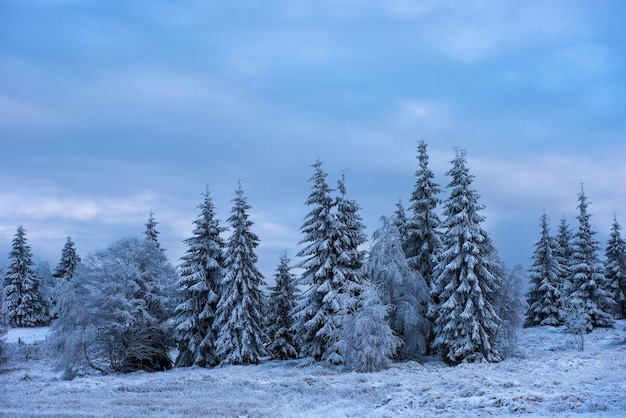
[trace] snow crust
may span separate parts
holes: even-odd
[[[596,329],[585,337],[585,351],[577,351],[573,336],[564,333],[563,328],[541,327],[521,330],[519,354],[500,363],[462,364],[452,368],[433,358],[422,364],[414,362],[396,363],[388,370],[371,374],[348,372],[335,368],[319,366],[297,367],[298,361],[273,361],[254,366],[228,366],[209,369],[194,367],[155,373],[141,373],[80,377],[72,381],[59,381],[60,373],[53,370],[52,362],[43,346],[48,328],[11,329],[7,336],[9,359],[0,369],[0,416],[62,416],[66,417],[97,416],[134,417],[138,416],[285,417],[434,417],[503,416],[601,417],[626,416],[626,321],[617,321],[615,329]]]

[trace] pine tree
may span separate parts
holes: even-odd
[[[4,287],[3,312],[7,319],[9,325],[17,327],[34,327],[47,324],[49,320],[49,307],[42,294],[41,281],[34,271],[30,246],[27,243],[26,232],[20,225],[12,243],[12,249],[9,256],[11,262],[4,276]]]
[[[479,212],[485,207],[478,203],[479,195],[471,186],[473,178],[466,166],[465,152],[457,150],[451,169],[446,174],[452,178],[449,184],[450,195],[445,202],[443,229],[443,249],[439,262],[435,268],[432,290],[432,298],[436,303],[431,311],[434,318],[434,334],[433,349],[440,354],[445,361],[451,364],[457,364],[461,362],[494,361],[501,360],[494,346],[499,323],[499,319],[493,305],[494,294],[499,284],[499,279],[494,273],[499,267],[495,259],[495,250],[488,234],[481,226],[485,219]]]
[[[68,235],[65,245],[62,250],[61,258],[53,274],[53,277],[68,282],[72,280],[77,267],[81,261],[81,259],[75,250],[74,243]]]
[[[393,219],[394,224],[398,230],[401,242],[403,243],[407,241],[407,234],[408,220],[405,209],[400,198],[396,204],[396,208],[394,212]]]
[[[407,239],[404,244],[404,249],[408,260],[411,267],[419,271],[430,288],[432,282],[434,269],[438,261],[437,257],[441,249],[441,239],[438,230],[441,222],[435,211],[439,200],[437,196],[441,191],[439,185],[433,181],[434,175],[429,166],[429,158],[427,152],[427,145],[423,140],[418,143],[418,153],[419,169],[416,173],[417,180],[410,200],[412,203],[410,207],[411,215],[407,225]]]
[[[151,210],[149,216],[147,223],[145,224],[146,228],[145,232],[146,238],[154,242],[157,247],[160,248],[160,244],[158,240],[158,236],[160,232],[155,229],[158,223],[154,218],[154,214]]]
[[[282,252],[275,277],[275,286],[269,288],[270,292],[269,299],[270,310],[268,320],[268,335],[270,342],[268,349],[273,358],[284,360],[297,358],[298,352],[295,336],[295,332],[292,327],[294,323],[293,312],[296,306],[297,289],[295,276],[291,272],[289,264],[290,260],[285,252]]]
[[[626,242],[621,236],[622,227],[618,222],[615,215],[610,234],[605,251],[606,258],[605,265],[605,276],[607,280],[607,286],[611,294],[612,299],[616,302],[614,311],[618,319],[626,319]]]
[[[398,231],[392,220],[382,216],[381,221],[383,225],[372,234],[373,241],[367,258],[363,267],[363,274],[369,282],[379,290],[380,298],[382,304],[389,307],[388,320],[392,329],[402,342],[398,352],[398,358],[403,359],[420,360],[426,355],[428,338],[430,333],[430,323],[426,317],[426,313],[428,301],[428,290],[425,282],[419,272],[410,268],[402,248],[402,242]]]
[[[559,282],[562,286],[561,291],[565,299],[567,299],[568,295],[567,283],[570,275],[569,268],[569,260],[571,259],[573,252],[572,243],[573,237],[573,233],[570,229],[566,219],[562,216],[558,229],[556,237],[556,243],[554,251],[554,256],[555,258],[561,266],[561,271],[559,275]]]
[[[605,291],[606,279],[604,275],[604,267],[598,256],[599,248],[599,242],[594,238],[595,232],[591,229],[590,220],[590,215],[587,210],[588,204],[584,191],[581,186],[581,191],[578,196],[579,206],[578,204],[579,213],[577,217],[579,225],[573,240],[573,253],[569,262],[570,277],[569,282],[570,290],[569,303],[571,309],[581,311],[590,319],[587,328],[587,332],[596,327],[613,327],[613,322],[609,313],[615,303],[611,299],[609,294]]]
[[[224,273],[223,250],[226,242],[219,235],[227,229],[220,226],[215,216],[215,209],[207,187],[203,203],[199,206],[200,214],[194,222],[195,226],[192,237],[185,241],[188,248],[182,259],[182,263],[180,267],[179,296],[180,302],[176,309],[176,319],[175,338],[178,343],[179,352],[175,365],[182,367],[197,365],[203,367],[216,366],[219,361],[215,348],[216,335],[213,325],[218,301],[221,294],[220,288]]]
[[[564,313],[562,289],[563,285],[560,281],[562,274],[562,267],[555,255],[555,251],[558,245],[549,233],[549,224],[547,216],[544,212],[540,219],[541,237],[535,245],[535,251],[533,255],[533,262],[530,272],[530,278],[531,287],[528,294],[527,301],[528,307],[525,324],[527,326],[539,326],[548,325],[557,326],[562,324],[564,320]]]
[[[307,244],[296,256],[305,258],[299,265],[304,271],[299,281],[300,285],[307,287],[306,291],[302,293],[295,311],[296,322],[294,327],[301,350],[300,355],[306,362],[323,361],[339,364],[342,360],[336,345],[338,336],[337,331],[340,325],[339,318],[341,308],[338,298],[340,284],[333,275],[333,270],[336,264],[336,254],[334,250],[334,232],[333,201],[330,195],[331,190],[326,181],[327,174],[323,170],[319,158],[313,165],[315,172],[310,180],[314,184],[305,205],[312,207],[301,228],[305,238],[299,244]]]
[[[255,250],[259,243],[259,238],[251,230],[253,222],[249,220],[248,212],[250,208],[239,181],[229,222],[233,232],[227,241],[225,262],[226,274],[222,287],[222,294],[217,307],[216,318],[214,327],[218,334],[216,345],[216,351],[222,364],[257,364],[261,357],[268,355],[263,342],[266,338],[263,327],[264,319],[263,309],[264,301],[260,286],[265,285],[263,276],[256,266],[258,259]]]

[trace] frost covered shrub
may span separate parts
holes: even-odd
[[[79,267],[73,280],[67,284],[63,297],[60,302],[59,318],[53,325],[51,343],[52,350],[58,359],[58,365],[69,377],[76,370],[87,367],[104,372],[127,372],[137,370],[155,371],[171,368],[171,362],[168,355],[170,345],[168,323],[171,307],[163,291],[167,281],[176,280],[176,273],[159,248],[150,240],[124,239],[91,256]]]
[[[524,322],[524,312],[526,305],[523,299],[522,288],[526,279],[521,265],[517,265],[512,270],[508,271],[503,268],[499,274],[502,278],[501,284],[497,292],[494,302],[494,306],[500,319],[495,342],[496,349],[500,354],[504,358],[515,355],[518,343],[518,332]]]
[[[401,340],[395,336],[387,320],[389,307],[381,303],[378,293],[373,286],[366,286],[363,295],[363,305],[359,310],[347,316],[342,327],[338,347],[343,356],[346,366],[358,372],[375,372],[388,368],[390,364],[390,358],[394,356],[401,345]]]

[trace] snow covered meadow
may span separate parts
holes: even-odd
[[[144,416],[275,417],[433,417],[504,416],[611,417],[626,416],[626,321],[621,320],[611,329],[595,329],[585,336],[584,352],[578,351],[573,335],[564,333],[564,328],[537,327],[520,330],[519,354],[498,363],[461,364],[452,368],[433,358],[421,364],[415,362],[395,363],[390,369],[375,373],[357,373],[324,366],[298,367],[295,361],[269,361],[256,366],[229,366],[214,368],[177,368],[165,372],[151,373],[141,372],[103,376],[97,375],[62,381],[45,349],[46,328],[10,330],[7,336],[9,360],[0,368],[0,416],[105,416],[128,417]]]

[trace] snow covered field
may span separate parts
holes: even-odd
[[[361,374],[323,367],[296,367],[295,362],[268,362],[258,366],[231,366],[213,369],[187,368],[163,372],[77,378],[72,381],[60,381],[41,343],[46,335],[46,329],[12,330],[8,334],[10,360],[0,368],[0,416],[96,416],[135,417],[139,416],[280,417],[450,417],[523,415],[570,417],[626,416],[626,321],[618,321],[615,329],[597,330],[585,337],[585,351],[579,352],[572,336],[551,327],[521,330],[519,355],[498,364],[464,364],[451,368],[433,358],[422,365],[413,362],[396,364],[386,372]]]

